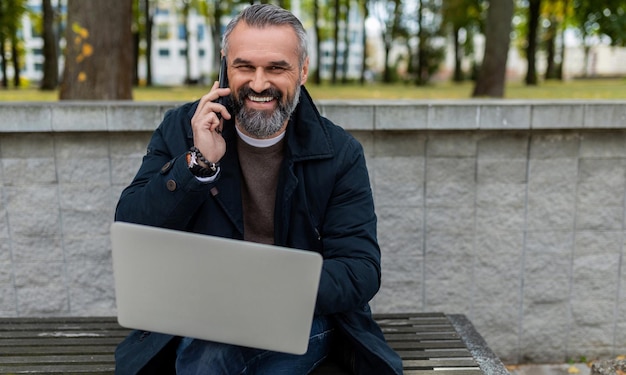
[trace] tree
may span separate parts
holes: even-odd
[[[362,25],[361,23],[362,31],[362,37],[361,41],[362,47],[362,52],[361,69],[360,74],[359,81],[361,85],[365,84],[366,80],[367,62],[368,53],[367,42],[366,21],[369,16],[369,9],[368,0],[359,0],[359,7],[361,11],[362,15]]]
[[[525,79],[525,83],[528,85],[537,85],[536,58],[538,35],[538,31],[541,7],[541,0],[529,0],[528,15],[528,32],[526,53],[527,61],[527,73]]]
[[[26,4],[26,0],[2,0],[0,3],[0,64],[2,64],[2,72],[3,76],[2,87],[8,87],[7,65],[6,50],[6,43],[9,42],[11,47],[11,62],[14,70],[13,81],[14,87],[18,88],[20,84],[20,49],[19,44],[18,31],[21,25],[22,16],[27,12]]]
[[[482,25],[481,19],[482,13],[482,0],[448,0],[443,2],[442,9],[443,23],[450,26],[453,40],[454,60],[454,67],[453,82],[460,82],[465,79],[465,75],[462,69],[462,61],[463,57],[473,52],[473,38],[476,33],[480,32]],[[462,42],[462,34],[464,39]]]
[[[75,100],[79,99],[94,100],[117,100],[132,99],[133,46],[131,29],[132,17],[132,0],[87,1],[79,0],[68,0],[67,7],[68,11],[66,33],[67,44],[65,54],[65,64],[60,94],[60,100]]]
[[[43,67],[43,77],[40,86],[41,90],[53,90],[57,88],[59,76],[58,55],[58,45],[55,30],[55,13],[50,0],[43,0],[42,4],[43,12],[42,25],[43,47],[43,54],[44,58]]]
[[[492,97],[503,97],[506,77],[506,67],[510,42],[511,24],[514,8],[513,0],[490,0],[489,4],[485,34],[485,49],[484,56],[472,96],[475,97],[487,96]]]

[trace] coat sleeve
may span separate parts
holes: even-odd
[[[188,145],[185,124],[185,111],[183,107],[167,113],[163,121],[153,134],[147,148],[147,152],[138,171],[131,184],[122,192],[116,208],[115,220],[182,230],[187,226],[194,213],[208,196],[207,192],[210,188],[209,184],[198,181],[188,169],[185,155],[190,146]]]
[[[316,308],[317,314],[327,314],[351,311],[365,306],[379,290],[381,277],[380,252],[376,234],[377,222],[368,172],[362,147],[354,138],[349,137],[337,154],[334,184],[326,209],[321,233],[323,246],[322,254],[324,259]]]

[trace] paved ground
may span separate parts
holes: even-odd
[[[533,364],[529,365],[507,366],[511,375],[589,375],[591,371],[587,364],[576,364],[572,365],[568,364]]]

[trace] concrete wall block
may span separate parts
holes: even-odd
[[[57,171],[60,184],[78,184],[82,183],[95,184],[110,184],[111,173],[110,170],[110,159],[106,158],[101,158],[99,159],[94,158],[90,159],[68,159],[64,161],[58,161],[57,166]]]
[[[426,227],[427,233],[437,229],[441,229],[448,232],[457,234],[466,233],[472,233],[474,230],[474,222],[475,210],[473,206],[462,206],[460,205],[456,207],[428,207],[426,210]]]
[[[364,107],[356,105],[346,104],[340,105],[338,102],[337,105],[329,104],[321,105],[319,109],[322,115],[333,120],[334,123],[348,130],[374,130],[375,112],[373,107]]]
[[[528,156],[528,150],[529,136],[525,133],[513,133],[509,134],[493,133],[488,133],[477,141],[477,158],[481,161],[484,159],[502,159],[504,160],[519,159],[527,160]]]
[[[429,136],[426,141],[426,155],[430,158],[471,158],[477,155],[477,138],[474,133],[470,132],[458,131],[460,132],[438,134]]]
[[[4,184],[7,186],[19,186],[37,184],[53,184],[57,182],[57,177],[54,158],[28,158],[22,159],[12,158],[2,159],[3,174],[6,178]]]
[[[17,103],[13,102],[8,105],[4,105],[0,106],[0,118],[2,118],[2,125],[0,128],[0,132],[48,132],[52,130],[52,110],[51,106],[44,104],[34,106],[29,103]]]
[[[6,263],[10,264],[12,260],[12,255],[10,243],[10,239],[8,231],[8,226],[6,225],[6,221],[0,218],[0,264]],[[2,211],[0,209],[0,215],[2,215]]]
[[[376,107],[374,114],[374,129],[379,130],[385,130],[389,129],[398,130],[412,130],[417,128],[420,129],[427,127],[428,121],[429,108],[425,106],[393,105],[383,105]]]
[[[428,179],[426,189],[426,205],[429,207],[453,207],[459,205],[465,205],[465,206],[473,204],[476,192],[475,192],[472,181],[460,182],[449,182],[445,183],[431,182]]]
[[[604,103],[600,102],[596,103],[588,103],[584,105],[584,128],[623,128],[626,124],[626,106],[622,103],[615,105],[618,103]]]
[[[476,185],[476,207],[489,210],[492,206],[505,207],[515,207],[519,208],[524,206],[526,199],[526,185],[521,184],[501,183],[491,183],[487,184],[480,184]]]
[[[53,138],[55,137],[48,133],[10,133],[4,134],[0,137],[0,154],[3,159],[8,159],[47,158],[53,158],[55,149]]]
[[[489,183],[521,184],[526,182],[527,178],[527,159],[479,159],[477,163],[477,181],[482,184]]]
[[[424,288],[425,292],[424,303],[424,308],[428,311],[445,312],[449,313],[458,312],[467,312],[471,311],[472,303],[472,272],[471,268],[472,260],[471,256],[464,256],[456,258],[451,258],[438,255],[434,255],[425,257],[425,266],[424,271],[425,275]]]
[[[421,280],[399,282],[387,281],[383,273],[381,289],[372,301],[371,305],[372,309],[375,313],[402,312],[411,312],[422,311],[420,307],[423,305],[421,293]]]
[[[431,130],[449,130],[453,129],[470,130],[479,129],[479,111],[476,105],[431,105],[429,109],[428,121],[427,128]]]
[[[110,262],[112,254],[111,253],[111,245],[108,230],[106,234],[95,234],[88,232],[84,232],[79,235],[66,235],[63,240],[65,258],[75,262],[88,262],[95,263]],[[111,217],[107,224],[107,229],[113,221]]]
[[[427,159],[426,170],[427,183],[466,183],[468,182],[474,184],[476,172],[476,159],[472,157],[464,158],[445,158],[433,157]]]
[[[567,350],[568,357],[576,359],[581,357],[590,358],[597,358],[609,356],[613,347],[614,335],[614,325],[610,324],[594,325],[574,324],[570,326],[570,331],[567,344],[568,352]],[[603,309],[609,307],[605,305],[597,305],[596,308]],[[574,305],[574,309],[580,308]]]
[[[61,236],[47,235],[36,235],[30,236],[12,235],[11,241],[12,253],[12,259],[13,263],[20,262],[64,262],[64,255],[63,242]]]
[[[107,107],[107,129],[110,131],[152,131],[157,128],[162,119],[161,112],[161,108],[155,106],[151,103],[146,103],[130,102],[132,103],[116,104]]]
[[[477,232],[476,246],[473,267],[474,299],[486,303],[498,303],[515,305],[519,303],[519,293],[511,293],[515,290],[522,290],[522,254],[524,242],[523,231],[506,231],[492,230],[488,232]]]
[[[419,207],[423,206],[424,195],[423,180],[424,172],[423,161],[418,158],[413,159],[407,158],[376,158],[370,164],[370,168],[374,169],[373,181],[374,197],[377,206],[415,207]]]
[[[476,208],[476,229],[480,231],[519,231],[523,230],[525,221],[524,208],[523,201],[516,205],[500,205],[496,204],[483,207]]]
[[[66,103],[60,103],[52,107],[52,130],[58,132],[69,131],[67,132],[78,131],[107,131],[107,107],[96,102],[92,104],[81,102],[68,102]]]
[[[486,340],[488,344],[499,358],[506,363],[517,363],[520,355],[519,344],[519,323],[521,315],[517,304],[513,305],[506,303],[486,303],[476,302],[473,307],[473,312],[470,318],[476,328]]]
[[[13,271],[13,267],[10,262],[0,261],[0,316],[7,317],[13,317],[17,316],[17,306],[16,293],[14,285]]]
[[[560,358],[559,362],[567,359],[564,354],[564,350],[567,346],[569,326],[567,317],[570,315],[568,303],[566,302],[548,303],[525,303],[524,307],[523,324],[523,333],[520,341],[520,353],[523,353],[523,358],[520,359],[522,363],[550,363],[555,362],[557,358]],[[545,323],[550,321],[550,325]]]
[[[609,301],[613,307],[610,314],[614,313],[618,292],[617,288],[618,272],[620,265],[620,258],[619,254],[611,253],[597,253],[599,254],[581,256],[575,254],[572,273],[572,283],[571,298],[576,301],[583,301],[587,304],[602,301]],[[591,320],[586,322],[596,324],[601,322]],[[610,322],[614,317],[609,317]],[[589,317],[593,315],[583,315]],[[597,277],[601,275],[604,277]]]
[[[481,105],[479,111],[479,129],[530,129],[531,125],[531,105],[516,105],[512,106],[504,105]]]
[[[609,132],[605,131],[601,132],[585,132],[580,138],[580,158],[626,158],[626,133],[622,129]]]
[[[551,129],[574,128],[582,128],[584,120],[584,102],[578,103],[569,103],[555,103],[533,104],[531,111],[531,128],[536,129]]]
[[[426,138],[423,134],[400,131],[401,132],[388,132],[376,133],[375,141],[373,142],[374,150],[373,157],[424,157]]]
[[[61,316],[69,314],[69,299],[65,282],[65,264],[60,261],[54,262],[49,261],[45,262],[14,263],[15,275],[15,285],[17,296],[17,311],[20,316],[39,316],[52,315]]]
[[[115,301],[115,292],[112,265],[110,259],[98,262],[84,261],[71,261],[67,265],[68,292],[71,302],[69,315],[78,316],[104,316],[109,315],[116,310]]]
[[[579,154],[580,142],[581,137],[580,133],[564,132],[552,132],[550,133],[542,133],[532,134],[530,141],[530,153],[529,157],[531,160],[540,159],[546,159],[577,158]]]

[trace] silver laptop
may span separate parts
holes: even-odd
[[[322,265],[322,257],[318,253],[208,236],[115,221],[111,227],[111,236],[116,299],[119,324],[125,327],[295,354],[303,354],[307,350]]]

